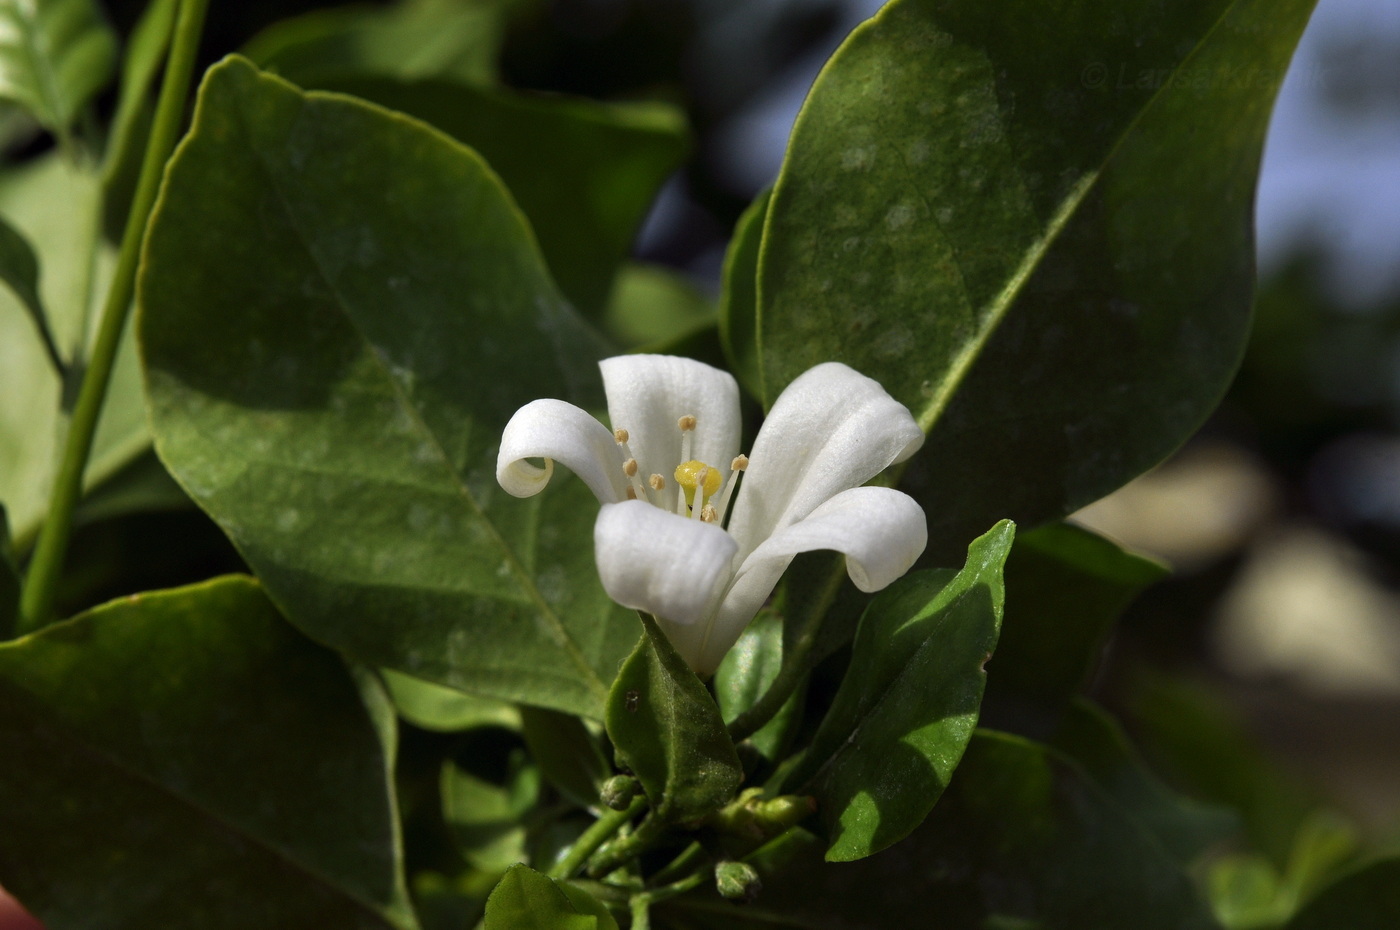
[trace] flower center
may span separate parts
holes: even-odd
[[[637,461],[629,449],[630,432],[622,428],[614,429],[614,436],[623,457],[623,471],[629,481],[627,498],[642,500],[665,509],[674,509],[677,514],[706,522],[723,523],[740,473],[747,467],[748,457],[739,454],[731,464],[731,479],[726,483],[718,469],[692,457],[692,436],[698,425],[696,416],[688,415],[680,418],[677,425],[681,433],[681,462],[671,474],[678,491],[673,499],[664,475],[654,473],[644,480]]]

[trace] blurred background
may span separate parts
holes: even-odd
[[[1256,331],[1237,383],[1203,431],[1162,467],[1076,516],[1084,524],[1173,565],[1174,575],[1147,590],[1128,609],[1096,685],[1096,696],[1123,714],[1146,754],[1180,785],[1207,799],[1264,807],[1264,846],[1285,860],[1298,832],[1322,809],[1342,836],[1353,830],[1382,845],[1400,840],[1400,5],[1391,0],[1320,0],[1277,105],[1258,196],[1260,285]],[[715,297],[725,245],[738,214],[776,176],[791,123],[817,70],[848,31],[880,6],[871,0],[521,0],[511,20],[501,69],[506,86],[619,100],[663,98],[685,108],[694,132],[693,159],[666,186],[636,244],[636,259],[679,271],[702,300]],[[224,538],[195,511],[177,508],[106,521],[92,512],[75,545],[72,609],[136,589],[181,583],[238,565]],[[215,1],[205,46],[209,62],[240,47],[275,20],[331,4],[264,0]],[[111,0],[106,9],[125,35],[145,3]],[[1224,770],[1193,765],[1205,753],[1232,760]]]

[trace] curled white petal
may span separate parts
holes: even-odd
[[[813,367],[793,381],[777,399],[754,444],[729,529],[741,542],[741,553],[746,556],[765,539],[806,517],[825,501],[846,490],[860,486],[891,464],[905,460],[921,446],[925,437],[907,408],[889,396],[879,383],[840,363],[830,362]]]
[[[738,544],[717,525],[681,517],[636,499],[602,506],[594,530],[596,564],[604,589],[612,599],[623,606],[647,611],[674,624],[690,625],[700,624],[711,614],[720,592],[730,576],[730,566]]]
[[[630,355],[604,359],[600,364],[612,427],[628,430],[630,447],[644,476],[660,472],[669,484],[675,467],[681,463],[682,438],[677,423],[682,416],[696,416],[697,427],[692,436],[692,458],[717,468],[727,480],[731,460],[739,451],[741,423],[738,385],[730,373],[691,359],[659,355]]]
[[[543,399],[531,402],[517,411],[505,427],[498,455],[496,474],[502,488],[515,497],[528,497],[540,492],[552,477],[554,460],[561,462],[581,478],[603,504],[617,502],[625,496],[627,481],[622,469],[622,462],[612,432],[584,410],[561,400]],[[528,459],[544,458],[544,467],[536,466]]]
[[[789,563],[800,552],[831,549],[845,554],[848,573],[856,586],[867,593],[880,590],[904,574],[922,554],[927,542],[926,519],[921,507],[905,493],[880,487],[858,487],[841,492],[816,508],[803,519],[784,528],[760,544],[742,563],[716,614],[711,635],[700,654],[699,670],[713,671],[766,600]]]

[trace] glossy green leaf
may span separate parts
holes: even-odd
[[[523,865],[518,865],[507,871],[487,901],[484,930],[617,930],[617,924],[603,906],[579,888],[558,882]]]
[[[1014,540],[1015,526],[1005,520],[969,546],[966,566],[960,571],[928,571],[909,574],[876,597],[861,620],[846,676],[801,765],[787,778],[787,786],[814,795],[832,842],[826,856],[830,861],[849,861],[876,853],[907,835],[923,820],[944,790],[976,726],[985,679],[983,668],[995,648],[1002,615],[1002,567]]]
[[[38,288],[39,276],[38,259],[32,247],[24,236],[7,223],[0,219],[0,278],[20,301],[31,320],[56,373],[62,378],[66,367],[51,330]]]
[[[654,815],[670,821],[692,820],[706,815],[729,800],[744,777],[716,703],[652,619],[643,615],[644,635],[623,665],[609,695],[606,723],[619,766],[635,774],[651,802]]]
[[[544,778],[570,802],[580,807],[593,807],[598,804],[602,783],[614,773],[595,737],[577,716],[539,708],[523,707],[519,710],[522,724],[521,733],[532,758],[539,767]]]
[[[1357,869],[1323,890],[1300,910],[1286,926],[1287,930],[1390,930],[1400,924],[1400,857],[1389,857]]]
[[[519,709],[513,704],[480,697],[417,679],[385,668],[381,673],[387,689],[401,718],[417,727],[437,732],[456,732],[489,726],[518,730],[522,724]]]
[[[638,351],[675,354],[670,348],[717,324],[714,305],[684,276],[662,266],[628,263],[619,272],[602,322],[609,334],[623,345]]]
[[[443,816],[463,855],[472,866],[483,871],[499,873],[526,859],[526,832],[525,815],[537,804],[540,787],[540,770],[535,766],[525,764],[523,754],[518,752],[513,755],[511,769],[505,783],[498,785],[477,776],[449,762],[443,766],[440,788],[443,806]]]
[[[99,245],[99,178],[93,173],[75,168],[55,152],[0,174],[0,214],[33,245],[42,269],[38,289],[55,342],[65,359],[80,358],[98,314],[89,312],[104,295],[114,261],[114,250]],[[17,549],[26,551],[46,510],[66,420],[63,412],[65,388],[21,302],[8,289],[0,288],[0,423],[0,499],[8,508]],[[85,478],[88,489],[98,486],[150,447],[134,341],[128,332],[121,346]],[[70,366],[70,376],[82,367]]]
[[[766,692],[781,668],[784,629],[781,617],[769,612],[762,612],[750,624],[727,654],[715,674],[713,684],[715,696],[722,715],[727,723],[748,709]],[[747,739],[770,762],[779,760],[786,749],[801,716],[800,688],[767,724]]]
[[[1173,792],[1147,768],[1121,728],[1104,710],[1081,698],[1073,703],[1066,714],[1053,743],[1054,748],[1075,760],[1099,787],[1160,842],[1173,857],[1185,867],[1207,850],[1222,843],[1240,830],[1242,825],[1237,814],[1227,808],[1200,804]]]
[[[579,98],[533,96],[435,81],[400,82],[387,80],[342,79],[317,81],[316,88],[348,93],[424,120],[478,151],[499,175],[533,226],[542,253],[562,291],[584,314],[601,317],[618,267],[628,254],[641,224],[663,181],[680,165],[688,146],[686,126],[681,112],[661,104],[608,105]]]
[[[770,188],[759,195],[739,218],[725,258],[722,275],[722,289],[719,310],[719,327],[721,342],[729,367],[744,388],[766,405],[761,358],[758,343],[758,308],[757,281],[762,234],[772,192]]]
[[[1130,601],[1145,587],[1165,577],[1167,570],[1158,563],[1126,551],[1113,542],[1072,524],[1052,524],[1019,534],[1006,565],[1007,610],[996,655],[988,667],[988,707],[1012,715],[1031,729],[1054,715],[1089,684],[1115,621]]]
[[[231,576],[198,586],[129,597],[0,647],[0,834],[0,878],[51,928],[190,926],[205,928],[414,927],[415,923],[403,884],[391,765],[395,736],[387,701],[375,681],[351,674],[336,655],[308,642],[287,626],[253,580]]]
[[[635,640],[635,620],[602,592],[588,544],[597,506],[583,484],[561,470],[547,491],[527,501],[507,496],[495,482],[495,454],[501,429],[515,410],[536,397],[570,398],[588,407],[598,403],[597,342],[560,299],[534,247],[528,228],[496,179],[474,153],[422,124],[341,95],[307,94],[233,57],[208,72],[191,132],[171,166],[145,247],[139,320],[157,448],[172,473],[227,533],[295,625],[360,661],[477,694],[599,717],[618,663]]]
[[[245,54],[257,64],[305,87],[329,78],[370,75],[407,79],[438,77],[477,83],[494,82],[497,74],[496,62],[510,8],[520,0],[403,0],[390,6],[355,5],[320,10],[274,23],[246,45]]]
[[[1214,408],[1239,362],[1248,328],[1254,274],[1253,193],[1272,100],[1315,0],[1217,0],[1165,5],[1153,0],[1092,0],[1051,10],[1038,0],[894,0],[848,38],[819,76],[797,121],[769,211],[759,270],[759,340],[768,398],[814,363],[836,358],[875,377],[912,411],[931,438],[906,478],[930,514],[931,554],[943,557],[992,520],[1007,516],[1029,525],[1070,512],[1126,482],[1174,450]]]
[[[117,59],[117,40],[91,0],[3,0],[0,4],[0,100],[10,100],[22,106],[47,129],[63,137],[82,108],[110,79]]]

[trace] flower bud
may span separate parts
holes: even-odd
[[[608,779],[603,785],[600,792],[600,799],[604,805],[613,810],[619,811],[626,810],[638,793],[639,783],[636,778],[626,775],[617,775]]]
[[[717,864],[715,871],[716,886],[719,893],[726,899],[747,902],[753,901],[761,891],[762,883],[756,870],[748,864],[740,861],[727,860]]]

